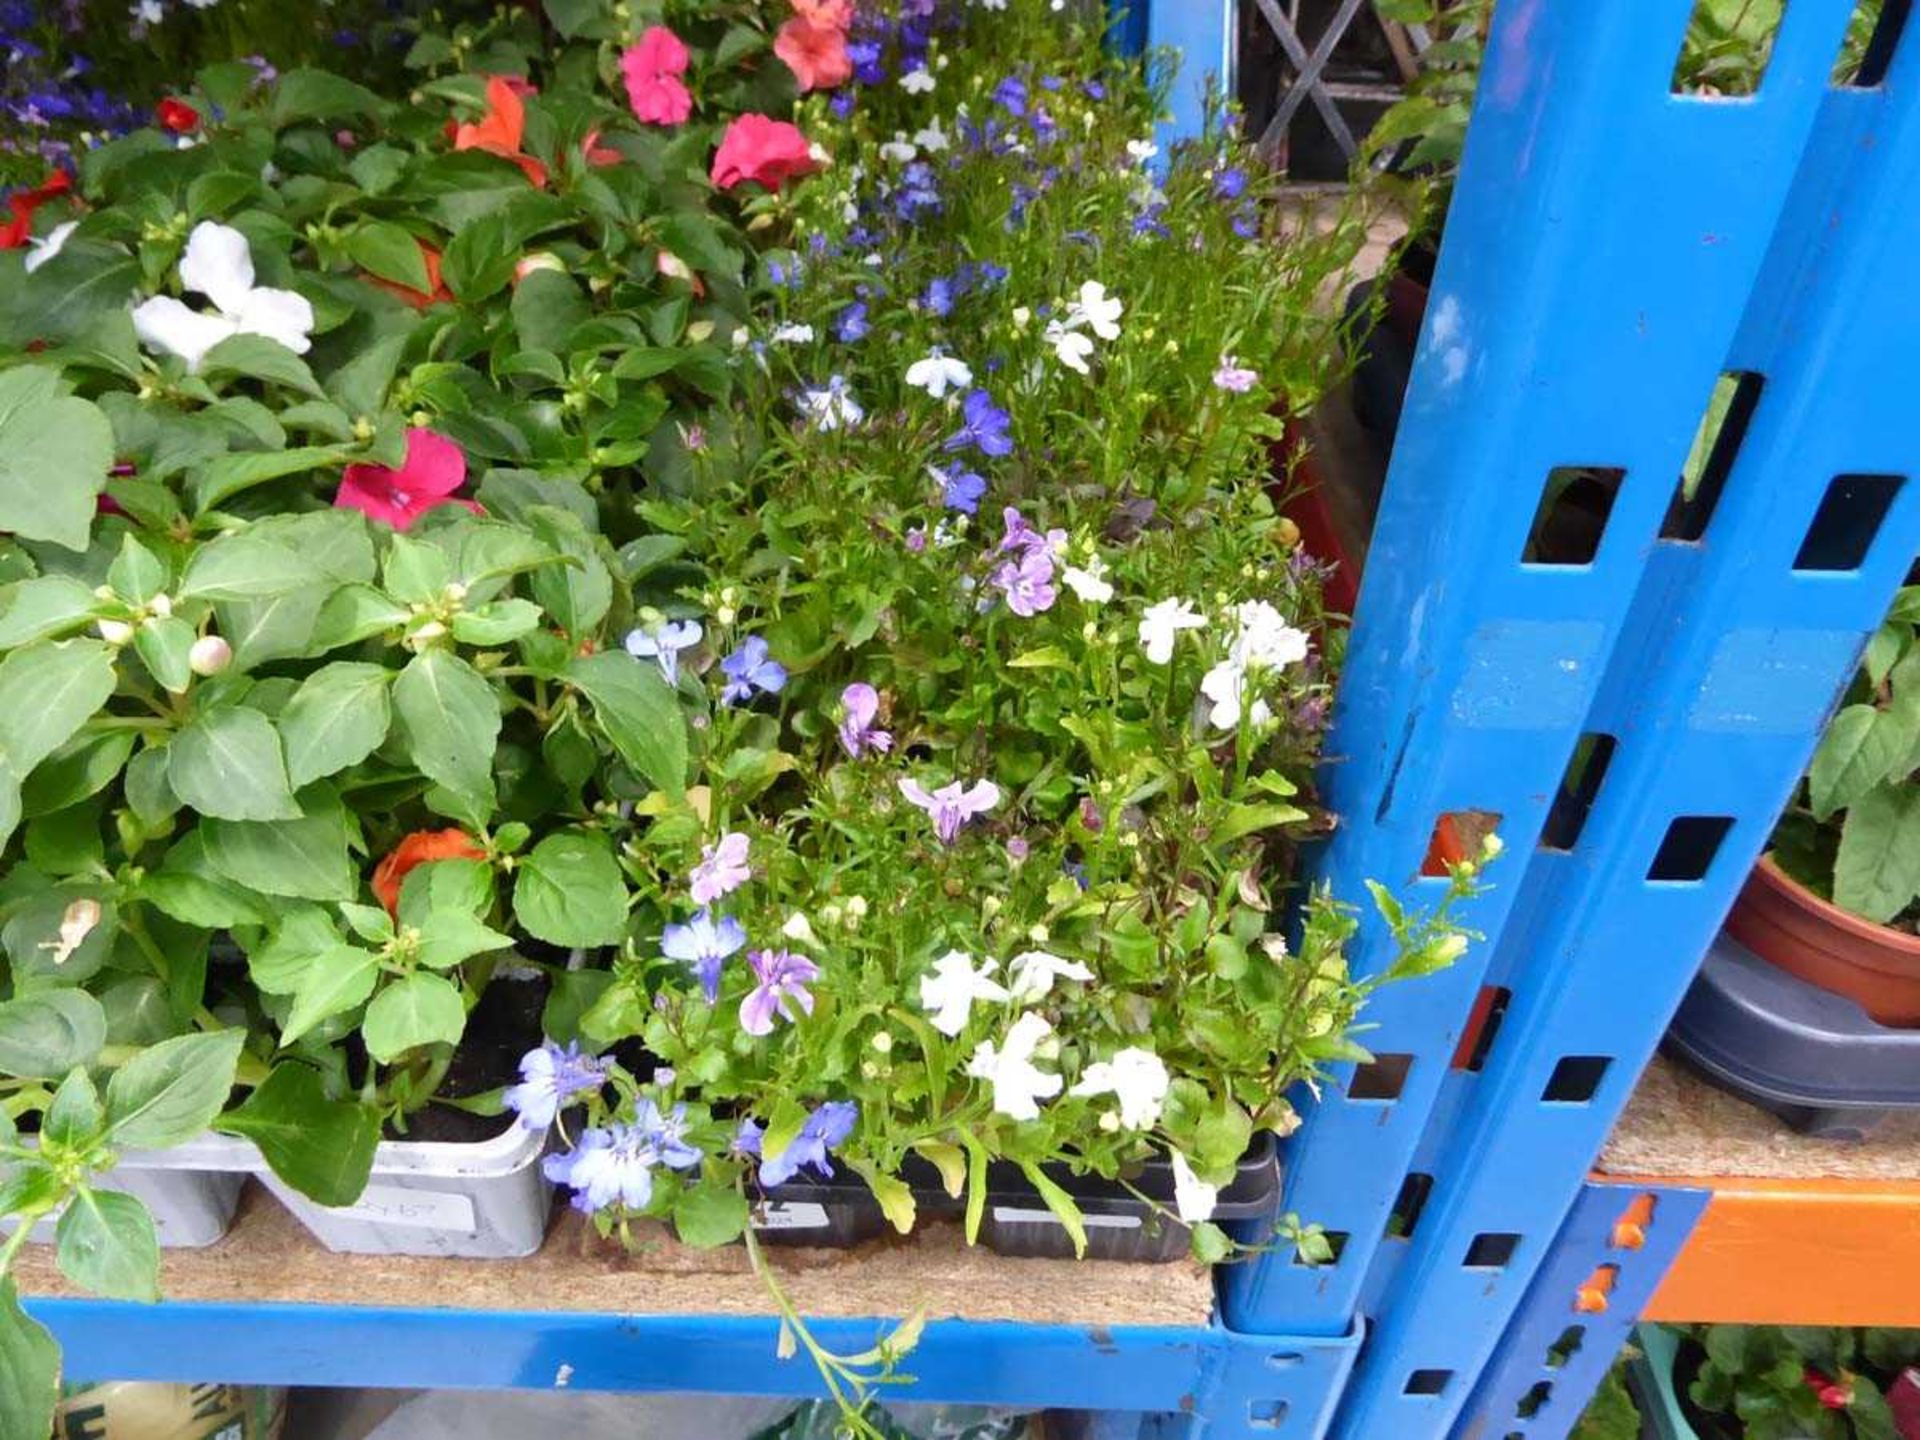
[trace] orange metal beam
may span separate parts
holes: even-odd
[[[1713,1197],[1689,1240],[1645,1310],[1646,1319],[1682,1322],[1732,1322],[1821,1325],[1920,1326],[1920,1182],[1654,1177],[1596,1174],[1593,1181],[1611,1186],[1709,1189]]]

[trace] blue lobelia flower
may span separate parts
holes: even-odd
[[[521,1083],[508,1087],[501,1097],[506,1107],[518,1113],[520,1125],[529,1130],[542,1131],[552,1124],[560,1108],[575,1099],[599,1090],[606,1079],[606,1062],[581,1051],[576,1041],[563,1047],[548,1041],[525,1055],[520,1063]]]
[[[1014,447],[1009,433],[1010,413],[995,406],[987,390],[977,389],[968,393],[963,402],[962,412],[963,424],[961,429],[946,439],[943,448],[950,453],[970,446],[991,457],[1004,456],[1011,453]]]
[[[960,462],[955,462],[942,472],[943,484],[943,504],[948,509],[971,515],[977,513],[980,502],[988,487],[984,477],[968,469]]]
[[[745,946],[748,937],[741,921],[729,916],[715,917],[709,908],[702,907],[688,922],[666,925],[662,935],[661,950],[664,955],[689,967],[697,978],[709,1003],[717,1001],[721,974],[726,960]]]
[[[650,1137],[636,1125],[617,1124],[584,1130],[572,1151],[547,1156],[541,1166],[546,1179],[573,1189],[572,1208],[592,1214],[616,1204],[635,1210],[644,1208],[652,1198],[653,1170],[664,1159]]]
[[[808,1165],[823,1176],[830,1177],[835,1173],[828,1154],[851,1134],[858,1119],[858,1106],[852,1102],[824,1102],[805,1121],[799,1133],[780,1154],[769,1159],[763,1156],[763,1129],[751,1119],[742,1122],[734,1147],[738,1152],[762,1157],[759,1172],[760,1184],[769,1188],[786,1183]]]
[[[784,666],[770,658],[768,645],[764,637],[750,636],[731,654],[722,660],[721,667],[728,680],[720,695],[722,703],[732,705],[749,699],[757,692],[776,694],[784,688],[789,676]]]
[[[842,343],[854,343],[866,337],[871,331],[868,304],[864,301],[855,301],[840,312],[835,322],[835,336]]]

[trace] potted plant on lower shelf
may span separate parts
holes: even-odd
[[[1716,1325],[1680,1327],[1643,1326],[1636,1332],[1640,1353],[1630,1366],[1630,1385],[1653,1440],[1913,1440],[1920,1427],[1920,1332],[1895,1329]]]

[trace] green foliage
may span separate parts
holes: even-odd
[[[1920,1353],[1913,1332],[1817,1327],[1711,1325],[1691,1327],[1688,1335],[1705,1349],[1706,1357],[1689,1389],[1690,1399],[1705,1412],[1734,1419],[1752,1440],[1897,1440],[1897,1433],[1884,1391]]]

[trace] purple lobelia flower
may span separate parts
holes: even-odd
[[[767,1158],[763,1155],[763,1128],[750,1119],[742,1121],[734,1146],[737,1152],[762,1157],[758,1177],[762,1186],[770,1188],[789,1182],[803,1167],[811,1166],[825,1178],[835,1173],[828,1154],[845,1141],[857,1123],[858,1107],[854,1102],[830,1101],[822,1104],[809,1116],[796,1136],[778,1156]]]
[[[699,1164],[704,1153],[685,1140],[686,1104],[677,1104],[670,1112],[662,1112],[651,1098],[642,1097],[637,1102],[634,1129],[640,1132],[652,1147],[662,1163],[673,1169],[687,1169]]]
[[[967,469],[963,462],[956,462],[940,473],[943,484],[943,505],[948,509],[971,515],[976,513],[987,488],[987,482],[981,475]]]
[[[842,343],[855,343],[870,333],[869,307],[866,301],[855,301],[840,312],[835,322],[835,336]]]
[[[784,666],[770,658],[768,644],[762,636],[750,636],[731,654],[722,660],[721,669],[729,679],[720,696],[722,703],[732,705],[751,698],[755,693],[778,694],[784,687],[789,676]]]
[[[941,842],[951,845],[968,820],[993,808],[1001,799],[1001,792],[993,782],[983,779],[968,787],[958,780],[930,793],[911,777],[898,780],[899,791],[911,803],[929,814]]]
[[[571,1202],[574,1209],[591,1214],[616,1204],[635,1210],[644,1208],[652,1198],[653,1170],[664,1158],[650,1136],[637,1125],[616,1124],[584,1130],[572,1151],[547,1156],[541,1165],[545,1178],[574,1190]]]
[[[540,1047],[527,1053],[520,1062],[521,1083],[506,1088],[501,1099],[506,1107],[517,1112],[520,1124],[528,1130],[543,1131],[554,1122],[559,1109],[573,1100],[599,1090],[606,1080],[606,1062],[581,1051],[576,1041],[563,1047],[546,1040]]]
[[[1258,380],[1257,372],[1238,365],[1236,357],[1230,353],[1223,355],[1212,377],[1212,383],[1221,390],[1233,393],[1247,393]]]
[[[1050,557],[1064,552],[1067,541],[1066,530],[1055,527],[1043,533],[1032,526],[1016,507],[1008,506],[1003,509],[1003,536],[997,548],[1000,552],[1041,553]]]
[[[1054,567],[1051,551],[1043,546],[1025,550],[1018,558],[1006,561],[993,572],[991,581],[1003,594],[1011,611],[1018,616],[1029,618],[1050,609],[1056,601],[1057,591],[1053,583]]]
[[[1238,167],[1231,167],[1222,171],[1215,177],[1213,191],[1216,197],[1225,201],[1236,201],[1245,193],[1248,183],[1247,171]]]
[[[950,452],[972,446],[988,456],[1005,456],[1014,449],[1009,433],[1010,419],[1008,412],[995,406],[987,390],[976,389],[968,393],[963,402],[962,412],[963,428],[945,440],[944,449]]]
[[[662,934],[661,951],[665,956],[688,966],[700,983],[709,1004],[717,1000],[722,970],[726,959],[745,947],[747,938],[744,926],[737,919],[727,916],[714,917],[708,908],[702,907],[688,922],[667,925]]]
[[[702,858],[690,873],[690,890],[695,903],[707,905],[736,889],[750,878],[748,837],[742,832],[728,832],[716,844],[703,847]]]
[[[885,753],[891,750],[893,738],[889,732],[876,726],[879,708],[879,696],[875,688],[863,682],[855,682],[844,689],[840,698],[843,716],[838,732],[841,743],[851,757],[858,759],[868,752]]]
[[[742,1001],[739,1012],[741,1027],[750,1035],[763,1036],[773,1032],[776,1012],[791,1022],[796,1022],[795,1005],[805,1014],[812,1014],[814,1000],[804,986],[819,977],[819,968],[813,961],[789,951],[751,951],[747,960],[758,982]]]

